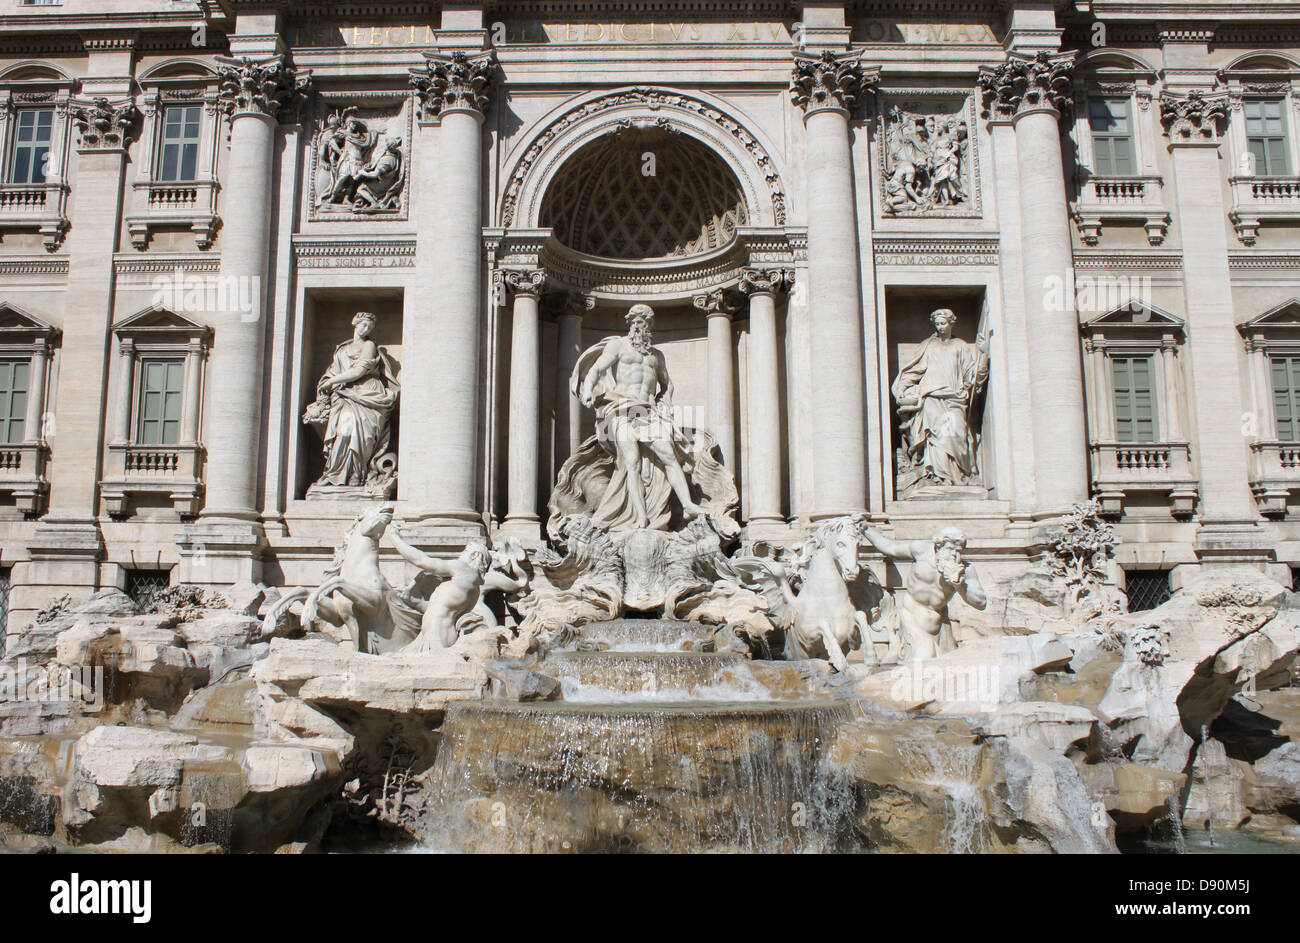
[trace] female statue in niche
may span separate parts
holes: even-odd
[[[352,318],[353,338],[337,346],[329,367],[317,383],[317,398],[307,409],[302,421],[318,429],[323,436],[324,472],[308,492],[307,497],[358,497],[391,498],[395,490],[396,458],[390,449],[391,421],[400,393],[395,363],[371,338],[377,321],[374,313],[361,311]]]

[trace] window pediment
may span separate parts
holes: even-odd
[[[0,344],[29,343],[41,340],[48,341],[60,334],[59,329],[40,318],[15,305],[5,302],[0,302]]]
[[[164,344],[187,343],[196,338],[205,343],[211,335],[211,328],[159,304],[155,304],[120,321],[113,328],[115,334],[122,339],[130,339],[138,343],[157,343]]]

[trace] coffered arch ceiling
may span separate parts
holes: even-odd
[[[740,181],[720,155],[696,138],[663,126],[641,127],[632,126],[596,137],[567,159],[545,191],[539,217],[540,225],[553,228],[557,240],[569,248],[591,256],[623,260],[645,260],[683,258],[708,253],[732,242],[737,228],[750,222]]]

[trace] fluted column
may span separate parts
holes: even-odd
[[[878,80],[877,71],[865,72],[854,56],[837,56],[827,50],[819,55],[797,52],[791,83],[792,100],[804,111],[806,147],[808,248],[811,289],[811,338],[814,433],[814,516],[825,517],[863,510],[866,499],[866,457],[862,311],[853,172],[849,133],[849,112],[863,87]]]
[[[1004,64],[981,72],[980,83],[986,97],[986,114],[994,118],[1011,118],[1016,140],[1016,162],[1020,186],[1020,223],[1026,318],[1032,346],[1028,382],[1030,398],[1039,511],[1058,513],[1087,496],[1087,443],[1079,327],[1068,280],[1073,264],[1059,121],[1069,111],[1072,92],[1072,55],[1051,55],[1041,52],[1032,57],[1012,52]]]
[[[539,418],[540,414],[539,314],[540,296],[545,284],[545,273],[540,270],[506,271],[502,273],[503,283],[513,295],[512,338],[509,383],[507,504],[506,529],[519,535],[532,537],[539,536],[537,511]]]
[[[437,303],[415,307],[404,341],[417,350],[438,351],[438,369],[414,372],[404,383],[404,411],[420,417],[421,443],[405,449],[400,468],[399,495],[412,502],[415,515],[451,529],[481,530],[482,520],[478,497],[480,476],[481,324],[483,268],[481,215],[482,125],[489,100],[487,89],[497,66],[492,52],[471,56],[457,51],[449,56],[426,53],[426,64],[411,71],[411,83],[418,93],[421,119],[438,118],[436,174],[420,184],[431,188],[436,217],[420,228],[416,251],[417,285],[429,297],[437,296]]]
[[[1226,210],[1220,185],[1220,134],[1227,117],[1225,97],[1192,92],[1182,97],[1167,93],[1160,99],[1161,119],[1168,136],[1175,181],[1176,213],[1181,239],[1191,392],[1188,397],[1200,482],[1200,513],[1203,537],[1207,525],[1244,525],[1252,528],[1259,515],[1247,480],[1250,461],[1247,437],[1240,432],[1244,404],[1240,397],[1239,336],[1235,327],[1225,221]],[[1213,546],[1201,552],[1202,558],[1215,555]]]
[[[223,204],[220,273],[224,285],[237,287],[226,293],[231,300],[225,308],[208,312],[214,331],[212,371],[221,381],[211,385],[208,407],[212,418],[206,437],[207,454],[205,518],[256,520],[258,474],[263,421],[262,406],[263,353],[267,335],[266,310],[275,137],[279,114],[307,90],[309,75],[295,71],[280,55],[262,59],[220,57],[220,104],[229,118],[229,157],[223,180],[223,191],[230,196]]]
[[[747,357],[747,415],[748,461],[746,494],[748,502],[744,515],[749,526],[784,523],[781,504],[781,472],[782,468],[780,384],[775,299],[777,291],[788,290],[794,280],[793,270],[778,269],[768,270],[749,269],[742,274],[740,289],[749,299],[749,345]]]
[[[707,321],[707,397],[708,427],[722,454],[724,464],[735,474],[736,431],[735,426],[735,373],[732,331],[732,316],[735,305],[725,292],[720,290],[694,297],[694,305],[705,313]]]

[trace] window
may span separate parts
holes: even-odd
[[[1114,398],[1116,439],[1121,442],[1147,443],[1157,441],[1152,357],[1115,356],[1111,358],[1113,394]]]
[[[141,361],[138,414],[137,445],[175,445],[179,443],[182,411],[182,388],[184,361],[177,359],[147,359]]]
[[[29,391],[30,362],[23,360],[0,360],[0,444],[16,444],[24,441],[27,404],[27,395]]]
[[[1126,572],[1126,593],[1128,597],[1130,612],[1146,611],[1157,607],[1170,599],[1171,595],[1167,570],[1132,570]]]
[[[1094,154],[1095,173],[1100,176],[1131,175],[1136,173],[1136,163],[1134,157],[1134,145],[1129,103],[1128,99],[1092,99],[1090,103],[1089,118]]]
[[[1284,115],[1284,101],[1280,99],[1246,99],[1243,104],[1249,153],[1253,156],[1255,176],[1289,175],[1288,145]]]
[[[164,182],[188,182],[195,181],[199,146],[201,105],[180,105],[166,107],[163,111],[158,157],[157,180]]]
[[[148,612],[152,610],[157,596],[168,589],[170,584],[170,571],[163,569],[127,569],[126,574],[125,594],[135,603],[138,610]]]
[[[1271,359],[1272,382],[1274,402],[1275,432],[1277,439],[1284,442],[1300,441],[1300,376],[1300,356],[1276,356]]]
[[[20,184],[39,184],[46,182],[46,165],[49,158],[52,135],[54,111],[49,108],[27,108],[18,110],[15,115],[15,125],[10,164],[9,182]]]

